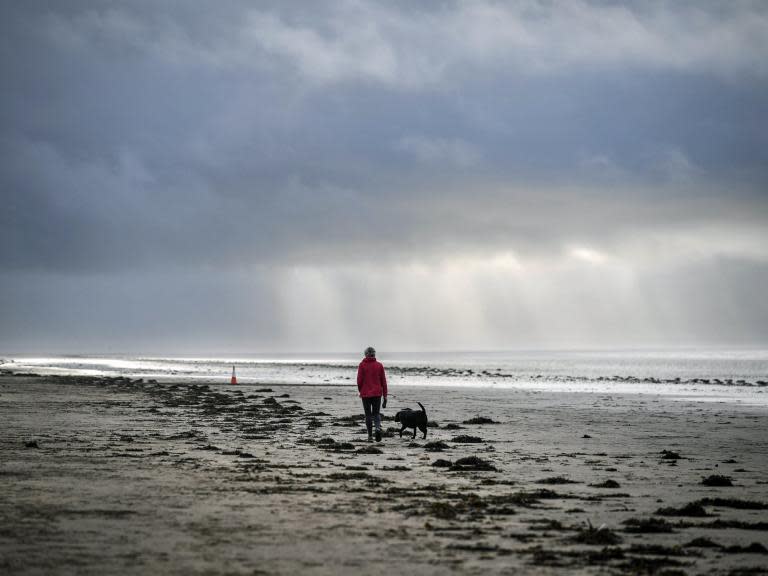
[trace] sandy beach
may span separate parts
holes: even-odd
[[[0,379],[0,571],[5,574],[443,574],[452,572],[466,574],[762,574],[768,564],[768,415],[765,408],[640,394],[551,393],[533,390],[393,386],[383,428],[390,430],[381,443],[367,444],[360,403],[353,386],[302,386],[159,383],[121,378],[5,376]],[[426,439],[399,435],[392,417],[398,409],[416,406],[423,403],[433,424]]]

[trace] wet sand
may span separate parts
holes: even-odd
[[[391,419],[397,410],[423,402],[433,423],[426,439],[395,435],[368,445],[355,387],[151,383],[125,379],[0,375],[0,572],[7,574],[390,574],[394,573],[535,574],[768,574],[768,414],[765,408],[627,394],[551,393],[541,391],[394,386],[383,428],[396,428]],[[479,416],[495,423],[464,423]]]

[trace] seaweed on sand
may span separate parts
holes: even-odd
[[[557,499],[565,497],[551,490],[545,489],[530,491],[520,491],[509,494],[493,495],[488,497],[487,500],[491,505],[503,506],[514,505],[524,507],[532,507],[544,499]]]
[[[456,460],[450,470],[453,471],[497,471],[497,468],[490,462],[475,456],[470,456]]]
[[[456,550],[474,552],[482,552],[486,553],[491,552],[496,552],[501,554],[510,553],[510,551],[506,549],[502,549],[495,545],[491,545],[480,543],[476,544],[449,544],[446,548],[450,550]]]
[[[761,510],[768,509],[768,503],[757,501],[737,499],[738,498],[722,498],[716,497],[714,498],[706,498],[696,501],[702,505],[732,508],[746,510]]]
[[[605,547],[598,551],[588,551],[585,556],[585,559],[588,564],[600,564],[612,561],[613,560],[624,559],[625,557],[624,551],[619,547]]]
[[[763,521],[753,522],[748,522],[736,520],[726,520],[719,519],[708,523],[692,524],[689,526],[693,527],[709,529],[725,529],[732,528],[748,530],[763,531],[768,531],[768,522]]]
[[[752,542],[750,545],[746,546],[735,545],[724,548],[723,551],[730,554],[746,554],[744,553],[753,554],[768,554],[768,550],[765,546],[758,542]]]
[[[666,460],[677,460],[681,459],[681,457],[679,453],[664,449],[666,450],[662,450],[661,455],[661,459]]]
[[[620,488],[620,484],[614,480],[608,479],[603,482],[599,483],[589,484],[590,487],[601,488],[606,488],[613,489]]]
[[[484,424],[498,424],[498,422],[493,420],[490,418],[479,416],[477,416],[470,419],[463,421],[463,424],[486,425]]]
[[[626,527],[623,531],[630,533],[670,533],[674,532],[672,524],[663,519],[651,518],[643,519],[631,518],[623,522]]]
[[[582,544],[607,546],[617,544],[621,542],[621,537],[604,524],[596,528],[587,520],[587,526],[579,530],[573,538],[573,541]]]
[[[455,506],[446,502],[431,502],[427,510],[428,514],[440,519],[450,520],[454,518],[459,514]]]
[[[703,478],[701,482],[702,485],[714,487],[729,487],[733,486],[732,480],[730,477],[722,475],[710,475],[710,476]]]
[[[441,519],[453,519],[462,514],[475,514],[486,508],[487,504],[482,498],[475,494],[469,492],[469,494],[457,496],[459,501],[454,504],[447,502],[436,501],[430,502],[425,513]]]
[[[695,517],[704,517],[709,516],[700,501],[689,503],[679,508],[667,507],[660,508],[655,511],[655,515],[670,516]]]
[[[451,441],[455,443],[481,443],[482,439],[479,437],[467,435],[460,435],[452,438]]]
[[[547,550],[539,546],[532,550],[531,564],[539,566],[563,567],[568,565],[562,557],[556,553],[550,550]]]
[[[703,537],[698,537],[683,545],[684,547],[701,548],[722,548],[722,545],[711,540],[711,539]]]
[[[332,426],[345,427],[357,427],[365,418],[364,413],[359,415],[352,415],[336,418]]]
[[[354,450],[355,446],[348,442],[337,442],[334,438],[328,437],[324,437],[317,441],[317,445],[324,449],[328,451],[345,451]]]
[[[569,479],[562,476],[554,476],[556,477],[551,477],[540,479],[536,483],[540,484],[555,485],[570,484],[579,483]]]
[[[629,553],[640,555],[667,556],[701,556],[699,552],[683,549],[685,548],[677,545],[673,546],[667,546],[660,544],[633,544],[625,551]]]
[[[557,519],[543,518],[538,518],[530,521],[529,530],[556,531],[565,531],[570,529],[565,526]]]
[[[662,569],[671,566],[679,567],[688,565],[688,564],[672,558],[666,557],[631,557],[619,567],[631,574],[660,574]],[[665,570],[663,574],[682,574],[679,571],[671,572]]]
[[[737,567],[730,570],[727,574],[727,576],[750,576],[763,575],[768,574],[768,569],[764,568],[761,566],[747,566],[745,567]]]
[[[349,480],[365,480],[378,479],[371,475],[366,472],[360,471],[355,472],[344,473],[342,472],[335,472],[328,475],[328,479],[338,481]]]

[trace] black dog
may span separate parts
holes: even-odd
[[[400,438],[403,434],[403,431],[407,428],[413,428],[413,438],[415,438],[417,428],[422,431],[424,440],[426,439],[427,433],[427,425],[428,421],[426,412],[424,406],[419,402],[417,402],[421,408],[421,411],[412,410],[410,408],[402,410],[396,413],[395,418],[395,422],[401,423]]]

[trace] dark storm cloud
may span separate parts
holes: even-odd
[[[105,286],[103,278],[146,277],[149,286],[190,286],[190,310],[206,306],[207,301],[244,302],[246,292],[217,289],[208,280],[208,273],[231,277],[233,283],[244,268],[263,280],[261,311],[253,313],[269,320],[262,330],[276,333],[285,327],[272,311],[279,296],[284,267],[327,266],[336,271],[328,292],[343,291],[347,301],[364,289],[345,282],[339,269],[374,255],[388,266],[444,262],[463,256],[490,259],[497,253],[512,253],[523,262],[593,253],[645,263],[653,245],[685,262],[694,253],[710,258],[701,266],[700,275],[716,275],[723,257],[753,268],[759,277],[767,257],[765,232],[768,217],[768,11],[763,3],[219,3],[216,6],[194,2],[68,3],[28,2],[3,6],[0,35],[0,65],[5,79],[0,93],[0,264],[5,278],[0,297],[4,308],[27,310],[46,300],[23,294],[22,285],[41,274],[71,298]],[[158,305],[166,318],[190,317]]]

